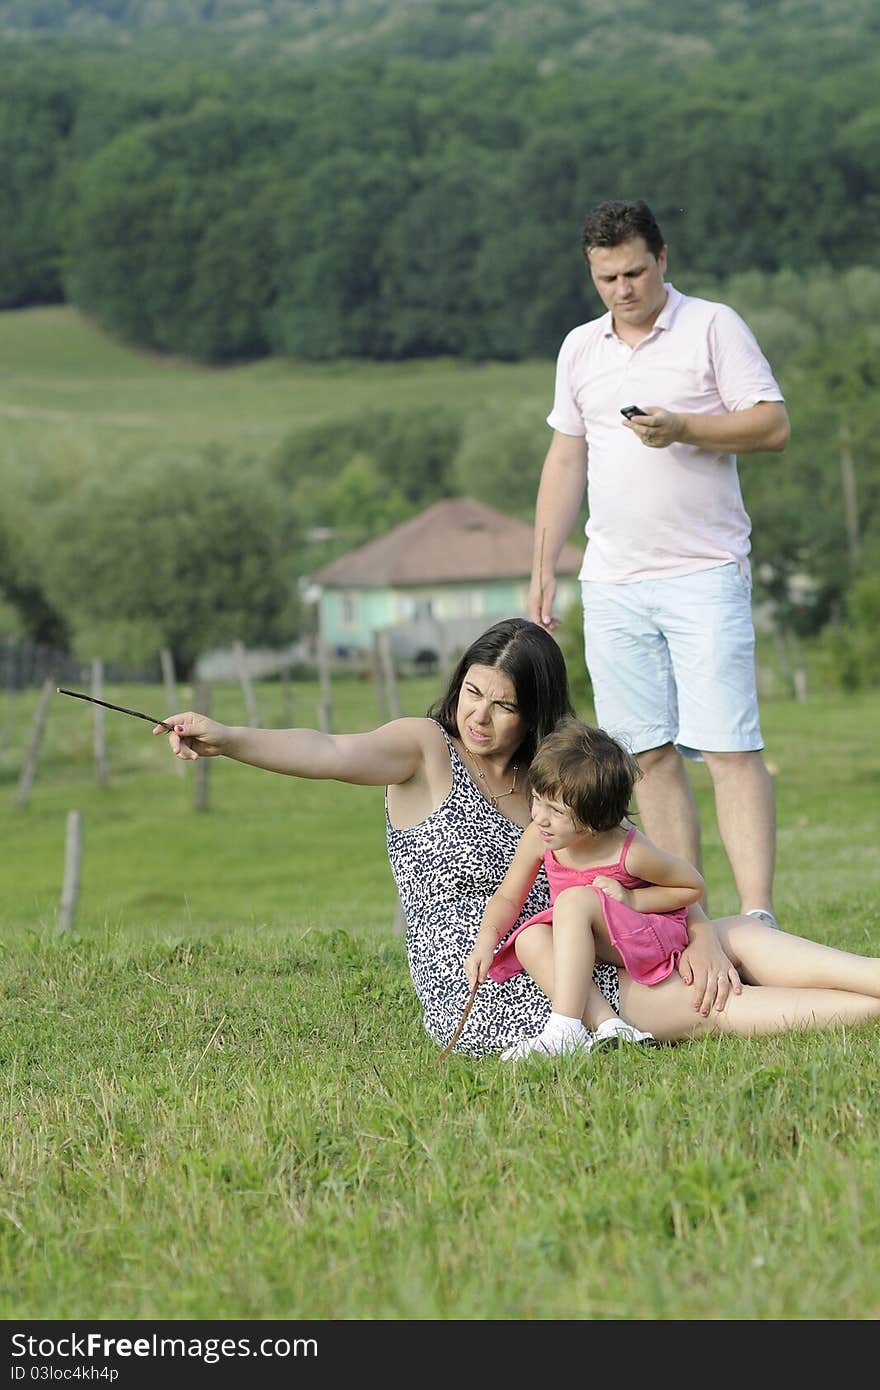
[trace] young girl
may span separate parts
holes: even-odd
[[[658,849],[630,823],[629,809],[639,764],[604,730],[568,718],[543,740],[528,772],[532,815],[503,881],[486,906],[477,939],[464,967],[471,985],[487,978],[502,983],[522,970],[553,981],[551,1015],[540,1034],[523,1039],[502,1053],[502,1060],[516,1060],[534,1052],[556,1054],[589,1048],[596,1043],[615,1046],[624,1041],[657,1046],[653,1037],[619,1018],[592,981],[596,960],[624,966],[634,980],[651,986],[669,977],[688,945],[687,908],[702,897],[703,877],[685,861]],[[527,919],[496,949],[517,919],[543,863],[549,884],[551,907]]]

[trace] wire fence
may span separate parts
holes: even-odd
[[[39,688],[50,677],[58,683],[72,685],[87,685],[91,678],[92,663],[50,646],[19,642],[13,638],[0,639],[0,689],[12,693],[31,688]],[[123,682],[160,683],[162,678],[159,655],[154,662],[146,666],[137,667],[104,663],[103,678],[110,683]]]

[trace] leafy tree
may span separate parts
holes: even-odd
[[[44,581],[45,536],[43,523],[45,499],[48,491],[42,479],[24,476],[7,460],[3,469],[2,483],[4,503],[0,518],[0,603],[6,611],[1,621],[3,632],[15,634],[34,643],[60,648],[67,646],[68,634],[64,619],[47,597]]]
[[[580,229],[586,209],[582,205],[584,187],[582,139],[578,129],[560,123],[534,131],[513,157],[493,187],[491,201],[484,215],[485,232],[475,259],[475,272],[484,308],[489,355],[517,360],[533,355],[554,357],[567,331],[591,315],[589,281],[580,246]]]
[[[831,657],[832,669],[840,686],[847,691],[880,686],[880,580],[874,572],[859,576],[846,594],[844,608],[844,621],[830,626],[823,632],[823,642]],[[880,547],[876,547],[874,560],[880,559]]]
[[[550,404],[530,399],[517,409],[513,418],[492,416],[486,420],[483,428],[470,430],[455,460],[455,492],[473,497],[510,515],[515,515],[530,523],[534,515],[535,497],[540,468],[551,437],[545,419]],[[548,397],[552,390],[552,370],[548,367],[547,387]]]
[[[408,512],[404,499],[397,490],[389,488],[374,460],[363,453],[355,452],[336,476],[325,483],[320,492],[320,505],[322,513],[329,524],[351,543],[358,543],[381,533],[404,519]]]
[[[75,117],[78,83],[77,76],[54,65],[47,68],[23,54],[23,67],[0,75],[0,199],[0,220],[4,229],[0,244],[0,310],[63,300],[60,270],[64,198],[64,146]]]
[[[380,252],[389,212],[406,202],[407,170],[389,156],[366,159],[349,148],[327,157],[282,185],[277,205],[275,241],[275,273],[279,289],[270,322],[271,340],[276,351],[312,360],[388,355],[393,352],[395,316],[382,314]]]
[[[870,547],[880,535],[880,448],[880,345],[871,333],[847,339],[817,343],[790,364],[785,383],[786,400],[793,424],[792,439],[784,455],[743,455],[739,461],[744,498],[753,523],[753,563],[759,592],[773,600],[781,625],[805,635],[815,633],[840,609],[842,599],[858,568],[854,562],[847,509],[844,448],[851,453],[856,484],[857,524],[861,548]]]
[[[461,142],[438,157],[427,158],[420,164],[418,184],[390,221],[381,247],[379,307],[387,326],[387,354],[396,358],[442,355],[481,358],[489,355],[488,327],[482,282],[477,269],[481,245],[496,202],[496,179],[491,160],[480,151]]]
[[[183,352],[209,361],[263,354],[269,351],[263,316],[275,293],[272,223],[269,211],[270,195],[262,167],[247,165],[251,146],[260,148],[263,160],[273,144],[259,111],[241,113],[207,98],[189,112],[131,129],[87,161],[81,174],[77,207],[71,221],[66,282],[70,297],[112,331],[129,340],[167,352]]]
[[[302,574],[389,529],[432,502],[456,491],[453,465],[461,443],[461,420],[454,412],[440,407],[418,413],[374,411],[291,435],[284,442],[272,464],[273,475],[285,492],[288,509],[301,533],[328,531],[332,533],[321,543],[314,541],[296,560]]]
[[[409,507],[422,506],[454,492],[453,465],[462,437],[462,421],[456,413],[442,406],[416,413],[379,410],[366,411],[356,416],[296,432],[284,441],[273,464],[275,475],[285,488],[295,488],[306,479],[328,484],[356,454],[372,459],[386,488],[393,488]]]
[[[265,356],[269,344],[268,315],[275,297],[276,271],[272,253],[274,229],[271,195],[260,180],[243,171],[224,190],[223,207],[209,223],[200,240],[186,302],[188,324],[180,341],[185,350],[197,359],[216,362]]]
[[[68,625],[78,654],[134,664],[151,660],[162,646],[170,646],[181,670],[189,671],[201,653],[239,639],[248,644],[288,641],[295,632],[295,587],[290,558],[296,542],[277,490],[256,467],[213,448],[201,456],[145,460],[108,478],[91,478],[56,503],[48,519],[49,544],[46,557],[46,591]]]

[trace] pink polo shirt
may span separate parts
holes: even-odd
[[[748,408],[761,401],[783,401],[782,393],[752,332],[730,306],[686,296],[667,283],[667,300],[650,335],[631,348],[613,332],[611,312],[570,331],[558,353],[554,405],[546,421],[555,431],[586,438],[588,451],[586,546],[580,578],[618,583],[687,574],[734,561],[748,574],[750,522],[742,501],[735,455],[679,443],[657,450],[645,447],[625,425],[619,411],[623,406],[661,407],[674,412],[718,414]]]

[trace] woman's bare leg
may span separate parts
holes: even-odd
[[[628,1021],[662,1041],[674,1042],[711,1034],[746,1036],[777,1034],[798,1029],[818,1030],[880,1019],[880,998],[868,993],[862,976],[873,971],[875,958],[857,956],[764,927],[752,919],[732,918],[716,922],[725,947],[747,976],[777,977],[771,983],[745,984],[740,995],[731,995],[723,1011],[712,1010],[707,1018],[693,1011],[692,991],[675,972],[657,986],[635,984],[623,969],[619,972],[621,1013]],[[548,998],[554,996],[554,951],[551,927],[536,923],[516,939],[517,957]],[[594,1030],[602,1020],[615,1015],[591,978],[590,993],[584,1013],[585,1025]],[[809,980],[818,970],[820,979],[859,980],[862,988],[816,987]],[[791,944],[778,951],[774,944],[781,939]]]
[[[722,945],[739,970],[743,980],[755,985],[769,985],[799,988],[830,989],[880,997],[880,958],[854,954],[764,926],[752,918],[737,916],[717,919],[713,923]]]
[[[766,985],[744,985],[741,995],[730,995],[723,1011],[712,1010],[707,1018],[694,1012],[690,988],[674,973],[659,985],[647,986],[634,983],[625,972],[620,971],[621,1010],[624,1016],[641,1029],[650,1030],[658,1040],[672,1042],[712,1034],[751,1036],[782,1033],[799,1029],[819,1030],[844,1025],[880,1020],[880,998],[848,990]],[[771,928],[763,928],[770,934],[776,935]]]

